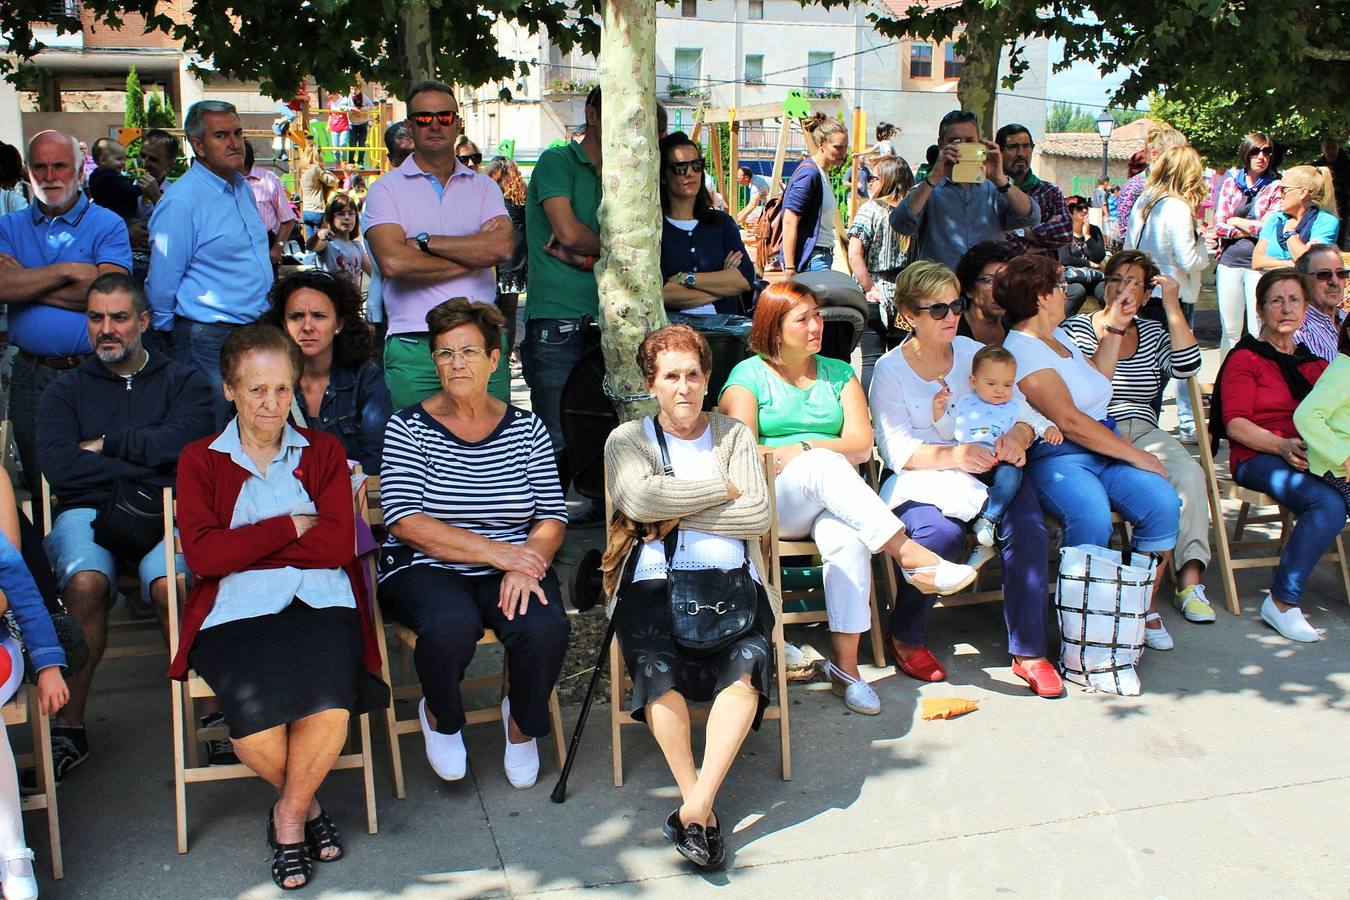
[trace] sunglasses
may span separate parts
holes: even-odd
[[[1311,273],[1319,282],[1326,283],[1330,283],[1334,277],[1338,280],[1344,282],[1350,279],[1350,269],[1344,268],[1339,269],[1331,269],[1321,270]]]
[[[705,162],[701,159],[689,160],[691,161],[669,163],[666,168],[680,176],[686,175],[691,171],[696,174],[702,174],[705,170]]]
[[[466,166],[475,166],[480,164],[482,160],[482,152],[477,152],[475,153],[457,156],[457,159]]]
[[[1274,153],[1274,148],[1269,146],[1264,147],[1254,148],[1249,154],[1249,158],[1259,155],[1269,157],[1273,157]]]
[[[444,110],[433,112],[417,112],[410,114],[409,118],[419,127],[429,127],[434,121],[443,127],[447,127],[453,124],[458,116],[456,110]]]
[[[928,312],[933,319],[940,321],[946,318],[949,314],[953,313],[959,316],[963,313],[967,306],[966,299],[959,298],[950,302],[937,303],[926,307],[918,307],[917,312]]]

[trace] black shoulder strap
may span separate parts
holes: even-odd
[[[665,432],[660,424],[657,415],[650,416],[655,433],[661,457],[664,475],[668,477],[675,477],[669,455]],[[668,567],[671,565],[677,544],[677,533],[679,529],[678,526],[669,531],[664,540],[664,548]]]

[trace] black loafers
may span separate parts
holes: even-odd
[[[708,868],[720,868],[726,863],[726,845],[720,829],[720,821],[714,809],[712,818],[717,821],[718,825],[708,825],[705,830],[705,837],[709,855]]]
[[[679,819],[679,809],[671,813],[663,826],[663,834],[674,843],[678,852],[699,867],[708,867],[710,863],[709,845],[704,827],[698,824],[682,825]]]

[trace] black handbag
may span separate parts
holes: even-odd
[[[92,527],[94,541],[109,551],[120,560],[139,561],[163,539],[164,531],[162,489],[142,485],[128,480],[118,480],[98,508]]]
[[[82,626],[58,599],[56,610],[49,613],[57,638],[66,656],[66,665],[63,673],[67,678],[83,669],[90,657]],[[25,680],[30,684],[36,684],[38,673],[35,669],[22,633],[12,612],[8,611],[4,616],[4,623],[9,632],[21,644],[25,669]]]
[[[664,545],[667,562],[667,592],[675,643],[683,651],[696,657],[715,654],[744,636],[755,624],[759,590],[751,575],[748,558],[737,569],[676,570],[672,565],[680,530],[677,526],[666,535]],[[656,417],[651,417],[660,451],[664,475],[675,478],[670,460],[664,431]]]

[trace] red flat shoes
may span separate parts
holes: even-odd
[[[919,646],[906,657],[902,657],[892,636],[888,634],[886,640],[899,669],[909,676],[924,682],[942,682],[948,677],[946,671],[926,646]]]
[[[1043,698],[1058,698],[1064,694],[1064,684],[1054,665],[1043,659],[1025,665],[1014,659],[1012,666],[1013,673],[1026,682],[1037,695]]]

